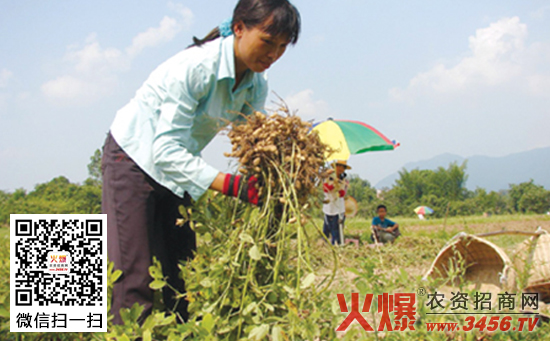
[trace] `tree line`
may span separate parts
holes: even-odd
[[[102,193],[101,184],[101,151],[98,149],[91,158],[88,168],[89,177],[81,184],[75,183],[71,183],[66,177],[62,176],[57,177],[48,182],[36,185],[33,191],[28,192],[24,189],[18,189],[11,193],[0,190],[0,227],[9,225],[10,214],[94,214],[101,213],[101,199]]]
[[[352,173],[349,177],[350,182],[348,194],[356,199],[360,207],[359,215],[366,218],[372,217],[378,204],[385,204],[392,215],[413,216],[415,207],[422,205],[432,207],[435,217],[477,215],[481,214],[534,213],[542,214],[550,211],[550,191],[532,181],[509,185],[508,189],[496,192],[478,188],[472,191],[465,187],[467,179],[466,169],[467,163],[460,164],[452,163],[446,168],[440,167],[435,170],[401,170],[393,187],[377,191],[368,181]],[[9,215],[13,213],[26,214],[52,213],[61,214],[83,213],[90,214],[101,213],[101,151],[96,150],[88,166],[89,177],[82,184],[72,183],[65,177],[61,176],[39,185],[29,192],[21,188],[11,193],[0,191],[0,226],[9,224]]]
[[[421,205],[430,206],[434,211],[434,217],[488,214],[533,213],[542,214],[550,211],[550,192],[532,180],[518,184],[510,184],[508,189],[498,191],[488,191],[482,188],[478,188],[472,191],[466,188],[467,175],[466,171],[467,165],[466,161],[460,165],[452,162],[447,168],[441,167],[435,170],[408,170],[404,169],[399,172],[399,176],[392,188],[386,188],[379,191],[372,187],[369,182],[355,175],[351,175],[348,193],[357,200],[360,208],[360,214],[368,218],[374,213],[376,205],[385,204],[392,215],[409,216],[415,215],[414,209]]]

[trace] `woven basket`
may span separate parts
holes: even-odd
[[[538,297],[545,302],[550,302],[550,234],[544,233],[538,236],[534,236],[526,240],[517,247],[515,251],[514,264],[518,272],[526,271],[526,265],[530,266],[527,283],[524,292],[537,292],[542,296]]]
[[[511,266],[512,264],[509,258],[503,250],[494,244],[484,239],[464,233],[460,233],[452,238],[438,254],[424,278],[425,279],[448,279],[444,284],[456,287],[460,281],[466,281],[473,284],[473,289],[487,291],[496,294],[501,291],[514,287],[515,273]],[[463,276],[451,278],[449,273],[452,268],[458,268],[462,259],[464,269]]]

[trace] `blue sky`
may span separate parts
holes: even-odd
[[[306,119],[323,120],[330,117],[365,121],[403,145],[395,151],[364,154],[350,159],[354,172],[374,183],[401,168],[405,163],[429,158],[442,153],[453,153],[466,157],[473,155],[500,156],[550,145],[550,4],[546,1],[361,1],[355,0],[309,1],[294,1],[303,18],[303,33],[297,45],[289,50],[269,71],[270,87]],[[154,68],[189,44],[193,35],[201,36],[230,15],[236,1],[70,1],[66,0],[28,1],[0,1],[0,175],[0,189],[31,188],[62,174],[72,181],[83,181],[87,176],[86,166],[95,149],[100,147],[117,110],[127,102]],[[225,137],[215,139],[203,153],[205,160],[222,170],[228,167],[222,151],[229,149]]]

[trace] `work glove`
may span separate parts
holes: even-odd
[[[325,193],[327,193],[333,190],[334,189],[334,185],[328,183],[324,183],[323,185],[323,189]]]
[[[259,197],[258,189],[255,187],[259,180],[255,176],[245,177],[240,175],[236,175],[226,174],[222,191],[222,194],[233,197],[237,197],[244,202],[251,203],[258,206],[261,204]]]

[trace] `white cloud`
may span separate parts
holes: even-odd
[[[0,70],[0,88],[6,88],[11,77],[12,79],[13,74],[12,72],[5,68],[4,68]]]
[[[110,73],[114,70],[127,70],[130,65],[130,58],[122,53],[121,51],[115,48],[102,48],[98,42],[96,33],[91,33],[86,39],[83,48],[76,45],[69,46],[66,54],[64,60],[74,65],[74,70],[78,73],[87,75],[101,73],[99,74]]]
[[[59,104],[87,104],[110,94],[118,83],[118,74],[129,70],[133,59],[141,53],[144,49],[154,47],[172,40],[180,31],[189,29],[193,19],[192,11],[180,4],[169,3],[170,9],[178,13],[178,19],[167,16],[163,17],[157,27],[152,27],[136,35],[129,46],[123,50],[111,47],[104,48],[100,44],[95,33],[90,34],[86,39],[83,45],[69,45],[63,60],[70,66],[69,72],[46,82],[41,87],[42,93],[46,98]]]
[[[129,56],[134,56],[141,52],[144,48],[153,47],[172,40],[177,33],[181,30],[181,28],[176,19],[166,16],[161,21],[158,27],[150,28],[134,37],[132,41],[132,45],[127,48],[126,51]]]
[[[177,3],[169,2],[168,5],[169,9],[179,14],[181,19],[179,22],[183,30],[189,30],[194,21],[194,15],[192,11],[188,8],[181,4]]]
[[[330,116],[330,111],[328,103],[323,100],[318,100],[314,99],[314,91],[310,89],[305,89],[295,94],[288,96],[284,99],[290,110],[296,111],[299,116],[306,120],[316,119],[317,120],[324,120]]]
[[[71,65],[71,71],[67,74],[57,77],[42,84],[41,89],[43,96],[59,105],[89,104],[111,93],[117,83],[117,74],[121,72],[129,69],[131,61],[129,57],[116,48],[105,48],[101,47],[95,34],[91,34],[86,38],[84,46],[80,47],[75,45],[70,46],[63,60]]]
[[[492,24],[488,27],[476,30],[476,35],[469,37],[469,54],[453,66],[448,67],[441,63],[437,64],[429,71],[420,73],[413,77],[406,88],[393,88],[389,91],[390,97],[396,100],[412,101],[421,96],[453,95],[463,91],[512,84],[523,83],[528,89],[530,83],[541,85],[546,85],[549,75],[537,74],[537,67],[532,62],[541,57],[544,50],[539,42],[525,47],[527,35],[527,25],[520,22],[518,17],[504,18]],[[530,93],[536,95],[541,91]]]
[[[41,87],[42,92],[48,99],[54,99],[59,105],[89,104],[102,97],[109,94],[111,90],[117,84],[117,80],[115,76],[100,78],[75,77],[70,75],[65,75],[44,83]]]

